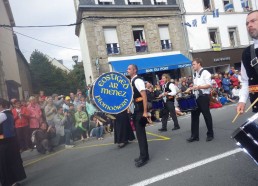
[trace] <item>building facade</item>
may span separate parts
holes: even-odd
[[[220,72],[228,72],[230,66],[240,69],[241,58],[243,49],[251,44],[251,40],[246,29],[246,17],[249,12],[257,9],[257,0],[195,0],[194,4],[192,0],[179,1],[183,15],[183,19],[185,23],[188,40],[187,46],[193,58],[202,58],[204,62],[203,66],[208,69],[211,73]]]
[[[128,64],[135,63],[140,67],[140,71],[146,80],[154,80],[163,73],[170,73],[173,78],[177,78],[180,76],[188,75],[190,71],[189,65],[190,61],[188,58],[189,53],[185,44],[184,26],[182,23],[182,18],[180,10],[176,0],[81,0],[79,1],[75,0],[75,8],[77,12],[77,21],[82,21],[82,23],[76,27],[76,34],[79,38],[82,51],[82,55],[87,84],[91,83],[103,73],[113,71],[125,73],[127,68]]]
[[[18,42],[13,32],[12,28],[6,27],[0,27],[0,97],[7,99],[13,99],[11,98],[21,99],[25,98],[26,95],[30,94],[31,90],[31,85],[29,69],[28,63],[20,51],[18,47]],[[5,25],[14,26],[15,24],[10,5],[8,0],[0,0],[0,24]]]

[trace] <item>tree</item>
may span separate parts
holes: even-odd
[[[31,73],[33,90],[36,95],[40,90],[44,90],[46,95],[51,95],[54,93],[65,95],[69,95],[70,91],[75,93],[78,88],[82,90],[84,90],[85,86],[85,79],[83,65],[77,64],[79,65],[74,65],[74,69],[69,73],[66,72],[59,68],[58,68],[51,64],[47,57],[42,53],[37,50],[35,50],[32,54],[30,58],[30,69]]]

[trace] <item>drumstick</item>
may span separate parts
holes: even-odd
[[[240,112],[238,112],[234,119],[233,118],[232,123],[234,123],[237,118],[240,114]]]
[[[258,102],[258,98],[256,98],[256,99],[248,108],[245,112],[247,112],[251,109],[252,105],[253,107],[255,103],[256,104]]]

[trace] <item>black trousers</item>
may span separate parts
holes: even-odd
[[[202,113],[204,117],[205,122],[208,130],[207,132],[207,136],[212,137],[214,137],[213,129],[213,125],[212,118],[210,111],[209,104],[210,99],[208,93],[207,95],[199,96],[197,100],[196,99],[198,107],[196,110],[192,111],[191,112],[191,137],[195,137],[193,138],[199,137],[199,119],[200,113]]]
[[[20,150],[26,150],[29,146],[29,142],[31,139],[29,137],[29,127],[27,126],[23,127],[20,127],[15,129],[16,131],[17,139],[19,144]]]
[[[173,101],[168,101],[167,99],[167,102],[165,104],[165,109],[164,107],[165,111],[163,112],[162,119],[162,127],[163,129],[167,129],[167,123],[169,116],[170,113],[170,117],[171,116],[174,123],[174,127],[179,127],[178,119],[177,119],[174,103]]]
[[[147,159],[149,159],[148,146],[146,133],[145,129],[145,125],[144,125],[140,123],[140,119],[142,118],[143,114],[142,112],[135,112],[133,116],[135,126],[136,130],[136,134],[139,146],[140,152],[140,158],[144,160]]]

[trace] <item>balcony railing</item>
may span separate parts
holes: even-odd
[[[136,50],[137,53],[144,52],[148,52],[148,46],[135,46]]]
[[[106,48],[108,56],[109,55],[116,54],[120,54],[120,47],[116,47],[114,46],[112,47],[108,47]]]
[[[166,44],[161,44],[162,51],[163,50],[172,50],[172,43],[164,43]]]

